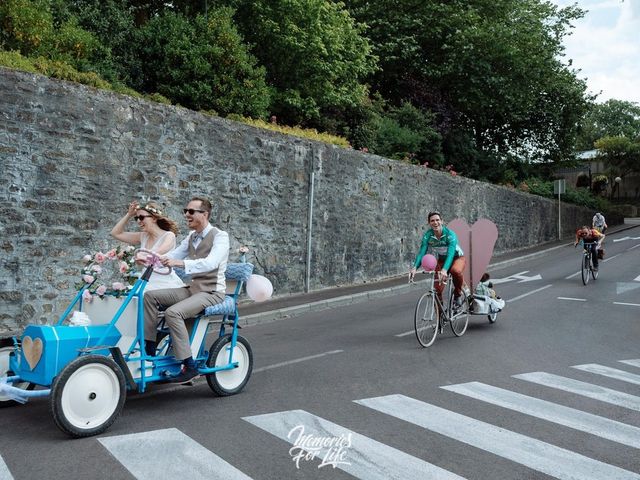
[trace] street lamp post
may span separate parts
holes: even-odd
[[[621,177],[617,176],[614,180],[616,185],[618,199],[618,203],[620,199],[620,189]]]

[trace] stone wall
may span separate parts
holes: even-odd
[[[213,118],[178,107],[165,106],[43,77],[0,68],[0,331],[13,329],[29,322],[51,322],[73,296],[83,254],[116,245],[108,233],[132,199],[154,200],[164,205],[167,213],[182,225],[181,236],[187,233],[180,211],[193,195],[206,195],[214,204],[213,221],[231,234],[233,259],[240,244],[250,246],[249,260],[256,264],[256,270],[270,278],[278,295],[304,291],[306,275],[310,174],[315,172],[309,290],[365,282],[406,272],[417,250],[428,209],[439,209],[447,219],[462,217],[471,223],[484,216],[499,225],[498,252],[519,249],[557,238],[557,205],[551,201],[508,189],[341,148],[266,131],[219,118]],[[592,212],[565,204],[563,211],[564,238],[569,238],[575,225],[590,221]]]

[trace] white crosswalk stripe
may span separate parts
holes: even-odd
[[[489,385],[477,382],[440,387],[444,389],[473,398],[568,427],[636,448],[640,448],[640,428],[568,407]]]
[[[462,478],[448,471],[393,448],[302,410],[292,410],[283,412],[247,417],[243,419],[282,439],[294,445],[299,432],[296,428],[303,426],[305,435],[311,435],[313,439],[350,437],[352,441],[346,452],[344,459],[345,463],[336,465],[342,470],[357,478],[369,480],[442,479],[458,479]],[[321,461],[330,449],[322,447],[318,452],[316,457]],[[313,449],[304,449],[308,451]]]
[[[156,480],[164,478],[177,478],[211,480],[250,480],[252,479],[177,429],[166,429],[126,435],[99,438],[100,443],[138,480]]]
[[[291,410],[242,418],[294,447],[283,450],[284,455],[291,455],[291,477],[295,476],[302,463],[313,459],[316,467],[338,468],[357,478],[369,480],[418,479],[462,479],[457,474],[303,410]],[[415,399],[397,394],[353,401],[363,406],[413,424],[551,476],[562,479],[631,479],[640,480],[640,472],[635,473],[552,444]],[[247,475],[179,430],[168,429],[126,435],[102,437],[97,439],[137,480],[178,477],[214,480],[252,480]],[[640,449],[640,427],[628,424],[524,394],[478,382],[441,386],[444,390],[514,411],[635,449]],[[631,409],[640,412],[640,397],[589,383],[545,372],[530,372],[512,377]],[[640,385],[640,375],[597,364],[573,365],[576,369]],[[299,438],[316,439],[349,439],[340,451],[330,442],[318,446],[308,443],[300,445]],[[0,455],[0,480],[13,480],[11,473]],[[619,362],[640,368],[640,359],[628,359]],[[295,455],[301,452],[307,455],[296,463]]]
[[[595,480],[640,479],[640,475],[538,440],[423,402],[401,395],[387,396],[358,400],[357,403],[484,450],[526,466],[532,469],[560,479],[591,479]]]
[[[513,375],[514,378],[520,379],[549,387],[566,391],[611,404],[638,411],[640,411],[640,397],[592,384],[560,376],[543,372],[532,372],[532,373]]]
[[[2,457],[1,455],[0,458],[0,480],[13,480],[13,478],[7,466]]]
[[[585,364],[581,365],[576,365],[571,368],[573,368],[592,373],[605,376],[633,384],[640,385],[640,375],[627,372],[626,371],[596,364]]]
[[[640,367],[640,359],[631,359],[627,360],[622,360],[619,362],[624,363],[632,366],[639,367]]]

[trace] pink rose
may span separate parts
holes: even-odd
[[[92,258],[91,255],[87,254],[85,255],[84,255],[82,259],[84,263],[88,263],[91,262]]]
[[[119,269],[120,273],[124,274],[125,273],[129,270],[129,266],[126,262],[122,261],[119,264]]]
[[[246,246],[241,246],[238,251],[240,252],[238,253],[247,253],[249,250],[250,249]]]
[[[88,284],[94,283],[95,279],[96,278],[91,275],[85,274],[83,277],[83,281]]]
[[[99,265],[93,265],[91,268],[91,270],[95,272],[96,274],[100,274],[102,271],[102,267]]]
[[[450,171],[450,172],[452,176],[456,176],[457,174],[458,173],[453,170]]]
[[[107,289],[105,285],[100,285],[96,290],[96,294],[100,295],[98,296],[103,296],[106,292]]]
[[[116,258],[117,254],[116,250],[114,249],[112,249],[108,251],[106,255],[109,259],[113,259]]]
[[[106,259],[107,257],[101,252],[97,252],[94,257],[94,260],[98,263],[103,263]]]
[[[125,286],[123,283],[119,282],[113,282],[112,287],[112,289],[118,291],[125,290]]]
[[[91,303],[89,302],[91,302],[93,298],[91,294],[88,290],[84,290],[82,297],[83,301]]]

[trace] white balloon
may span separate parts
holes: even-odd
[[[266,277],[258,275],[252,274],[246,284],[246,288],[248,296],[253,300],[257,302],[261,302],[269,299],[272,295],[273,291],[273,287],[271,282]]]

